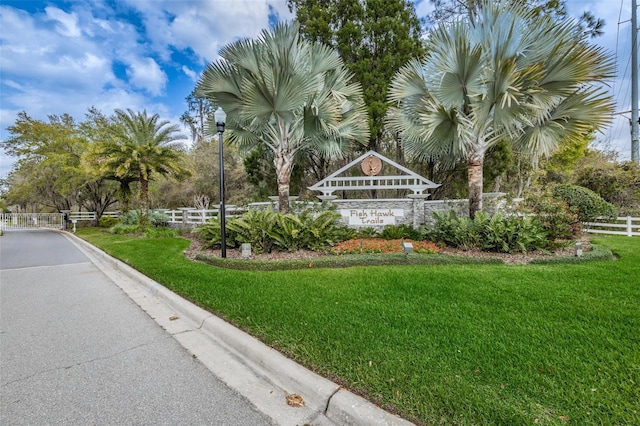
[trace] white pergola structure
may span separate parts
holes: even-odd
[[[441,184],[436,184],[401,165],[374,151],[369,151],[312,186],[308,189],[323,192],[318,198],[327,200],[337,198],[332,194],[336,191],[349,190],[358,190],[405,189],[413,191],[413,193],[408,195],[409,198],[425,198],[429,195],[422,193],[426,190],[438,188]],[[376,157],[383,163],[392,166],[400,172],[405,174],[389,175],[339,176],[343,173],[371,156]]]

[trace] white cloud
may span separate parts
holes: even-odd
[[[149,93],[156,96],[160,95],[163,93],[167,80],[167,76],[154,59],[148,57],[146,58],[134,58],[129,61],[129,66],[127,70],[127,75],[131,84],[138,88],[144,89]]]
[[[198,80],[198,76],[195,71],[184,65],[182,66],[182,70],[192,81],[196,82]]]
[[[78,25],[78,16],[74,13],[67,13],[55,7],[45,7],[46,15],[49,19],[57,22],[56,29],[61,35],[69,37],[78,37],[81,35],[81,31]]]
[[[205,63],[218,59],[219,48],[239,38],[254,38],[264,29],[269,27],[269,12],[276,12],[281,20],[291,18],[285,0],[255,1],[214,0],[200,1],[188,0],[179,2],[168,0],[160,0],[152,2],[144,2],[136,0],[128,0],[127,3],[142,14],[147,36],[150,38],[153,48],[165,59],[169,58],[171,49],[181,50],[190,49]]]

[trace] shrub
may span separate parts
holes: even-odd
[[[216,217],[209,220],[200,226],[192,230],[193,234],[197,235],[199,239],[203,241],[203,246],[206,248],[210,248],[221,245],[221,226],[219,217]],[[231,227],[236,219],[235,217],[225,221],[226,231],[226,246],[236,247],[237,243],[235,238],[236,234]]]
[[[271,252],[274,247],[281,250],[293,251],[301,249],[322,250],[327,250],[336,243],[353,237],[354,231],[337,222],[340,215],[331,210],[319,211],[312,209],[303,210],[300,214],[280,214],[269,209],[263,210],[253,209],[246,212],[240,217],[229,220],[226,224],[228,246],[240,243],[250,243],[255,253]],[[205,241],[208,248],[220,244],[220,223],[216,220],[205,223],[192,231]]]
[[[274,246],[281,250],[288,251],[295,251],[304,248],[306,245],[306,239],[305,226],[303,222],[299,217],[292,214],[276,214],[274,226],[270,230],[269,235],[273,240]]]
[[[538,221],[528,217],[510,216],[506,217],[501,214],[497,214],[492,217],[483,212],[478,212],[473,220],[466,217],[458,218],[454,210],[448,213],[438,212],[433,214],[435,221],[433,229],[426,233],[432,241],[442,242],[450,246],[466,249],[476,248],[484,251],[501,252],[526,252],[547,247],[548,243],[546,233]]]
[[[140,223],[140,212],[137,210],[130,210],[128,211],[120,214],[119,219],[122,224],[127,225],[136,225]]]
[[[381,238],[386,239],[405,239],[418,240],[422,239],[421,233],[409,225],[402,224],[400,225],[389,225],[385,226],[380,234]]]
[[[136,224],[132,225],[120,223],[113,226],[109,229],[109,232],[113,234],[133,234],[137,233],[139,229],[139,225]]]
[[[566,184],[554,186],[552,193],[555,198],[565,201],[569,207],[569,211],[577,215],[579,221],[584,222],[594,221],[597,217],[602,216],[609,218],[614,218],[618,215],[614,206],[607,202],[594,192],[586,188],[574,185]]]
[[[116,218],[108,216],[101,216],[99,220],[99,226],[102,228],[110,228],[114,226],[119,223],[119,220]]]
[[[521,211],[525,214],[534,214],[542,229],[547,233],[547,240],[551,246],[554,241],[571,239],[580,234],[582,225],[576,214],[570,212],[568,204],[564,201],[555,199],[547,194],[531,194],[526,197],[525,202]]]
[[[348,230],[348,228],[337,221],[342,217],[333,210],[316,211],[306,210],[299,215],[299,218],[303,224],[304,240],[304,247],[316,251],[322,251],[327,250],[332,246],[339,242],[349,238],[354,234]]]
[[[270,234],[275,222],[277,213],[275,213],[270,208],[263,210],[251,209],[246,212],[239,218],[234,218],[226,224],[227,230],[234,234],[234,238],[240,243],[251,243],[253,252],[258,253],[271,252],[273,245],[273,240]],[[219,223],[218,226],[218,245],[220,241],[219,232]]]
[[[153,225],[156,227],[164,227],[168,226],[170,218],[166,213],[159,211],[150,211],[148,215],[148,221]]]
[[[369,227],[360,227],[362,228],[358,228],[355,232],[355,237],[358,238],[372,238],[378,236],[378,232],[375,228]]]

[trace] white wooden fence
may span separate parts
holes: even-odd
[[[615,221],[603,218],[602,219],[598,218],[595,222],[585,222],[583,225],[583,231],[585,232],[599,234],[635,236],[640,236],[640,217],[625,216],[627,217],[617,217]]]
[[[169,219],[169,223],[174,224],[181,224],[194,225],[201,224],[212,218],[217,217],[220,209],[204,209],[182,208],[177,210],[161,209],[153,210],[166,214]],[[96,212],[71,212],[69,215],[69,221],[96,221]],[[226,211],[226,216],[232,216],[244,213],[245,209],[232,206],[227,206]],[[120,212],[118,211],[103,212],[102,217],[108,217],[119,218]]]

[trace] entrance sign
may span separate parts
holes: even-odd
[[[349,225],[362,226],[373,226],[396,225],[396,217],[404,217],[404,209],[379,209],[371,208],[369,209],[341,209],[340,213],[343,218],[347,219]]]

